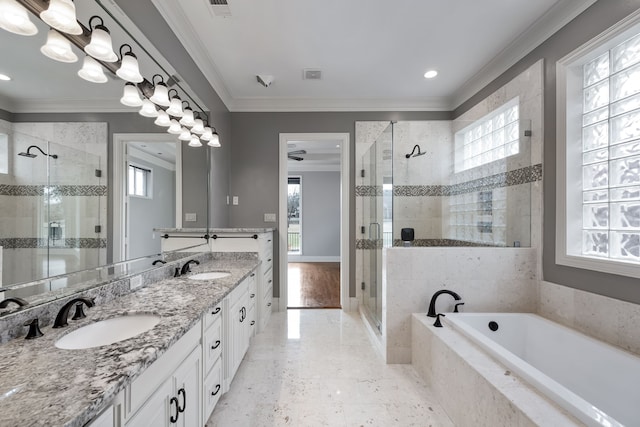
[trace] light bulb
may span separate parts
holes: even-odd
[[[50,26],[60,31],[70,34],[79,35],[83,33],[83,31],[77,21],[75,6],[72,0],[50,0],[48,8],[40,13],[40,16],[43,21]]]
[[[205,128],[204,126],[204,131],[200,137],[201,140],[206,141],[210,141],[212,137],[212,131],[211,127],[207,126]]]
[[[85,56],[82,68],[78,71],[78,75],[85,80],[95,83],[106,83],[108,80],[106,76],[102,67],[96,60],[89,56]]]
[[[183,125],[188,127],[192,127],[194,124],[194,118],[193,111],[188,107],[187,107],[183,110],[184,114],[182,118],[181,118],[179,122]]]
[[[201,147],[202,145],[199,138],[197,136],[193,135],[192,136],[189,143],[187,144],[191,147]]]
[[[150,101],[148,99],[144,99],[142,103],[142,107],[139,112],[139,114],[145,117],[147,117],[154,118],[158,116],[158,111],[156,110],[156,106]]]
[[[106,62],[114,62],[118,60],[118,57],[113,50],[111,37],[108,29],[103,24],[98,24],[92,30],[90,43],[84,47],[84,51],[96,59]],[[98,16],[93,16],[88,23],[91,27],[91,22],[97,17],[102,23],[102,19]]]
[[[139,95],[138,91],[136,87],[133,83],[127,82],[124,87],[124,91],[123,96],[119,101],[124,105],[132,107],[138,107],[142,106],[143,102]]]
[[[220,141],[219,140],[219,136],[215,130],[214,129],[211,140],[209,141],[207,145],[214,147],[221,147]]]
[[[151,101],[160,106],[169,107],[170,105],[170,101],[168,97],[168,91],[167,86],[161,82],[155,85],[155,86],[153,95],[150,98]]]
[[[182,127],[181,130],[181,132],[178,138],[179,140],[184,141],[190,141],[191,139],[191,135],[190,131],[186,127]]]
[[[166,110],[169,115],[175,117],[181,117],[185,114],[184,113],[182,109],[182,101],[177,97],[175,97],[171,99],[170,104],[168,109]]]
[[[47,43],[41,47],[40,51],[46,56],[59,62],[72,63],[78,61],[78,58],[72,50],[70,42],[56,30],[50,29],[47,35]]]
[[[156,125],[164,127],[169,127],[171,124],[171,120],[169,116],[165,111],[161,110],[158,111],[158,116],[154,122]]]
[[[180,135],[182,132],[182,127],[176,119],[171,119],[170,121],[170,125],[167,131],[168,133],[176,135]]]
[[[198,118],[194,120],[194,124],[190,132],[200,135],[204,133],[204,125],[203,120]]]
[[[34,35],[38,32],[37,27],[30,21],[28,10],[14,0],[0,0],[0,28],[15,34],[29,36]]]
[[[122,57],[121,64],[120,68],[116,71],[116,75],[122,79],[134,83],[141,83],[144,79],[140,73],[137,58],[132,52],[126,52]]]

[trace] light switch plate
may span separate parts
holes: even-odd
[[[197,220],[197,214],[195,213],[185,213],[185,221],[188,222],[196,222]]]
[[[264,216],[264,222],[276,222],[276,214],[274,213],[265,213]]]
[[[233,196],[232,203],[233,205],[237,205],[239,204],[239,200],[238,196]]]

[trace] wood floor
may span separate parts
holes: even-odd
[[[340,308],[340,263],[335,262],[326,262],[312,263],[307,262],[303,263],[288,263],[288,308]]]

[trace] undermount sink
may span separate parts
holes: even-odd
[[[76,330],[64,336],[55,342],[55,346],[62,349],[84,349],[102,346],[111,344],[131,338],[151,329],[160,322],[160,316],[149,314],[135,314],[133,315],[125,315],[111,318],[87,325]]]
[[[232,274],[228,272],[217,271],[215,272],[210,272],[200,273],[188,276],[187,278],[193,280],[211,280],[218,279],[230,276]]]

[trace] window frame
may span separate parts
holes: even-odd
[[[572,226],[568,223],[582,224],[582,211],[583,207],[582,192],[582,146],[577,144],[571,146],[566,143],[579,127],[574,124],[582,121],[582,84],[579,88],[571,82],[582,81],[582,65],[609,50],[616,45],[640,33],[640,10],[638,10],[556,62],[556,215],[555,264],[636,278],[640,278],[640,262],[628,261],[618,259],[594,257],[582,254],[582,226]]]
[[[128,197],[133,197],[145,199],[153,199],[153,167],[144,166],[135,162],[128,162],[127,169],[127,193]],[[129,174],[130,168],[140,169],[146,172],[146,195],[131,194],[129,191],[130,182],[129,181]]]

